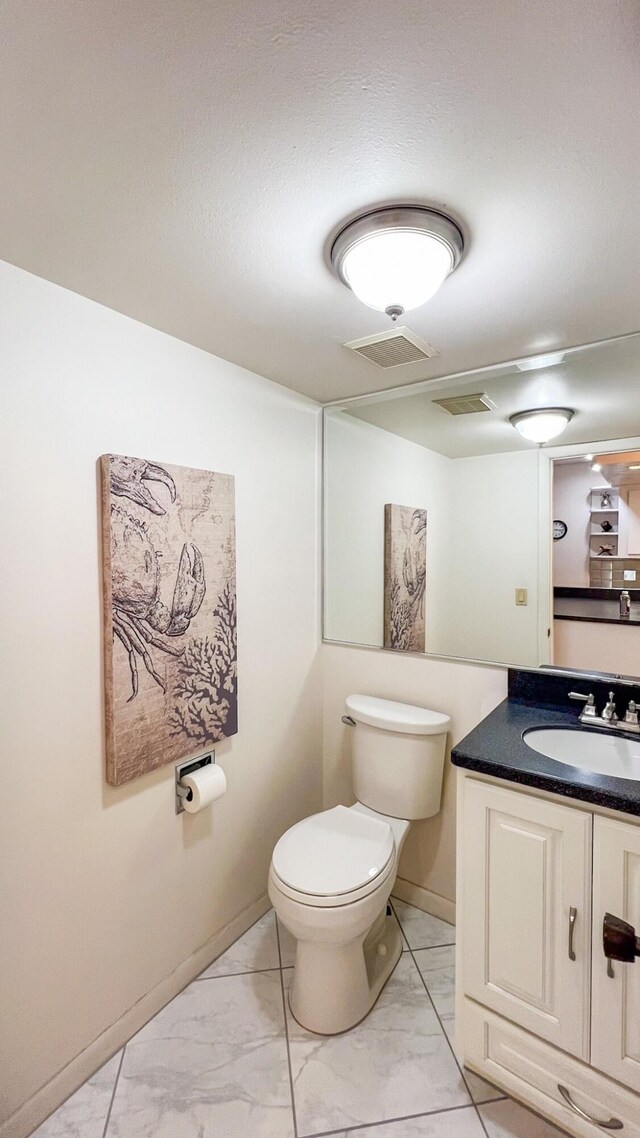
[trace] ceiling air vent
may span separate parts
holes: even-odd
[[[476,413],[495,409],[495,405],[487,395],[483,393],[478,393],[431,400],[452,415],[460,415]]]
[[[346,343],[342,346],[352,350],[377,366],[383,368],[389,368],[430,359],[438,355],[437,350],[412,332],[409,328],[402,326],[379,334]]]

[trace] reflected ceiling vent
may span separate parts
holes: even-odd
[[[495,405],[489,397],[483,393],[478,393],[431,400],[436,404],[452,415],[463,415],[476,413],[495,409]]]
[[[437,356],[439,351],[413,333],[409,328],[401,326],[392,330],[346,343],[342,346],[355,352],[377,366],[383,368],[388,368],[423,361]]]

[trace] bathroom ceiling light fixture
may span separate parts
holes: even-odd
[[[423,207],[396,206],[373,211],[356,219],[343,228],[334,240],[331,250],[331,264],[337,276],[368,307],[384,312],[394,320],[406,311],[419,307],[431,298],[460,261],[463,251],[463,237],[455,223],[445,215]]]
[[[510,416],[509,421],[525,439],[542,445],[561,434],[564,430],[575,413],[572,409],[563,407],[551,407],[523,411]]]
[[[516,364],[517,369],[521,371],[534,370],[558,365],[565,359],[565,352],[558,352],[542,355],[521,361]]]

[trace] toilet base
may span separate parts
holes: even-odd
[[[398,924],[393,915],[387,915],[386,905],[366,934],[345,944],[336,944],[297,940],[294,976],[289,997],[290,1012],[302,1027],[317,1034],[332,1035],[347,1031],[364,1019],[374,1005],[402,954],[402,940]]]

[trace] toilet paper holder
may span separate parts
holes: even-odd
[[[184,811],[183,799],[189,799],[192,793],[190,789],[181,785],[181,781],[184,776],[190,774],[199,769],[213,764],[215,761],[215,751],[197,758],[188,760],[175,766],[175,811],[176,815]]]

